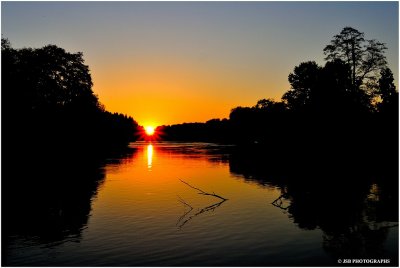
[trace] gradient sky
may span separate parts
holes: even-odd
[[[83,51],[85,62],[90,68],[94,85],[93,89],[107,110],[130,115],[142,125],[156,125],[189,122],[203,122],[210,119],[228,117],[231,109],[238,106],[253,106],[260,98],[273,98],[277,100],[290,88],[287,78],[294,67],[303,61],[314,60],[319,64],[324,65],[323,48],[347,25],[364,32],[366,39],[376,39],[387,44],[387,58],[398,85],[398,2],[1,2],[2,36],[8,38],[14,48],[29,47],[41,47],[48,44],[55,44],[71,52]]]

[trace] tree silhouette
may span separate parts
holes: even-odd
[[[281,102],[277,102],[272,99],[268,98],[269,99],[263,99],[259,100],[255,106],[252,108],[264,111],[273,112],[277,113],[282,112],[286,110],[286,106],[285,103]]]
[[[311,104],[313,96],[317,86],[318,78],[321,67],[318,66],[316,62],[312,61],[304,62],[299,65],[295,67],[293,73],[290,73],[288,79],[291,85],[291,90],[288,91],[283,95],[282,100],[287,104],[290,109],[295,110],[300,110],[307,106]]]
[[[398,93],[394,84],[394,80],[392,71],[388,68],[385,68],[381,70],[381,76],[379,80],[378,94],[382,102],[378,104],[379,111],[384,112],[390,111],[395,113],[398,108]]]
[[[4,88],[8,93],[13,94],[8,101],[12,101],[17,105],[22,100],[21,106],[23,105],[32,112],[40,110],[47,110],[76,109],[81,111],[86,110],[97,110],[99,105],[98,99],[94,94],[92,90],[92,81],[88,66],[84,64],[82,53],[68,53],[63,49],[53,45],[49,45],[38,49],[24,48],[19,50],[15,50],[5,47],[3,52],[13,55],[14,62],[13,65],[14,68],[13,81],[8,81],[9,76],[5,76],[7,83]]]
[[[2,51],[4,50],[11,49],[11,45],[10,41],[6,38],[1,38],[1,47]]]
[[[352,110],[360,110],[363,106],[368,107],[369,103],[369,97],[362,91],[351,86],[351,70],[348,64],[339,59],[328,61],[324,67],[319,67],[314,61],[304,62],[294,68],[294,72],[289,74],[289,81],[291,85],[291,89],[283,94],[282,99],[290,110],[296,113],[302,112],[313,113],[325,113],[349,112]]]
[[[3,123],[6,130],[4,134],[9,144],[17,145],[21,140],[30,139],[41,146],[50,148],[56,143],[61,141],[66,142],[73,147],[99,149],[95,144],[100,142],[105,146],[116,144],[125,144],[129,141],[134,140],[134,134],[137,128],[137,124],[132,118],[120,114],[107,112],[94,93],[92,89],[93,84],[88,66],[84,64],[83,53],[70,53],[61,48],[54,45],[49,45],[35,49],[31,48],[13,49],[8,39],[2,38],[2,84],[3,110]]]
[[[338,113],[342,114],[345,113],[350,114],[355,112],[366,111],[370,110],[370,96],[360,89],[352,87],[351,83],[351,71],[350,66],[341,60],[337,59],[326,63],[320,74],[319,81],[318,91],[316,92],[315,105],[318,106],[318,111],[329,110],[330,113]]]
[[[380,69],[386,66],[386,58],[384,53],[387,48],[384,43],[379,42],[375,40],[368,40],[364,39],[364,33],[361,32],[351,27],[345,27],[339,34],[334,36],[329,45],[324,48],[325,59],[329,61],[331,60],[340,59],[347,63],[351,68],[352,77],[351,78],[353,88],[357,88],[364,87],[364,91],[368,89],[368,83],[373,83],[379,74]]]

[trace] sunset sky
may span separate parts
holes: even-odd
[[[339,33],[343,27],[350,26],[364,32],[366,39],[376,39],[387,44],[388,49],[386,55],[398,85],[398,2],[1,2],[2,36],[8,38],[14,48],[31,47],[41,47],[47,44],[55,44],[71,52],[83,52],[85,61],[90,68],[94,85],[93,89],[107,110],[131,115],[141,125],[156,125],[189,122],[204,122],[213,118],[227,118],[232,108],[239,106],[253,106],[260,98],[272,98],[279,100],[283,93],[289,89],[288,74],[302,61],[314,60],[320,64],[324,64],[323,48],[327,45],[334,35]]]

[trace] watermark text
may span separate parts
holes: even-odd
[[[338,259],[338,263],[341,264],[390,264],[390,259]]]

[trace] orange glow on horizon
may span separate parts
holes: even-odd
[[[270,97],[278,100],[283,92],[274,92],[269,88],[288,88],[286,74],[282,78],[282,85],[278,86],[268,82],[269,80],[257,72],[249,73],[245,70],[237,70],[241,74],[232,79],[232,72],[218,72],[218,68],[193,65],[180,59],[174,59],[174,61],[167,61],[163,63],[155,63],[148,59],[139,59],[135,65],[121,60],[121,65],[114,70],[104,69],[93,70],[93,79],[95,83],[93,89],[98,95],[100,100],[105,106],[108,111],[121,113],[129,115],[142,126],[154,126],[178,124],[192,122],[205,122],[211,119],[220,118],[218,119],[228,118],[231,110],[238,106],[254,106],[259,99]],[[248,88],[252,89],[250,94]]]

